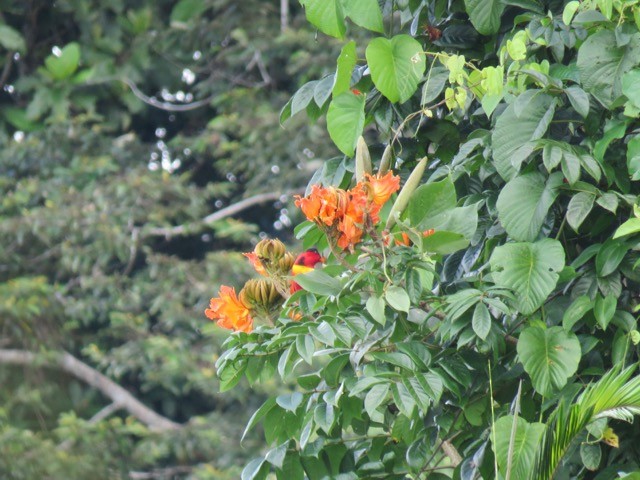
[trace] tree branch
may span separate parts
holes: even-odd
[[[45,355],[39,355],[31,351],[8,349],[0,349],[0,364],[7,364],[33,366],[42,365],[61,369],[97,389],[113,401],[113,405],[108,409],[109,413],[117,407],[125,409],[132,415],[145,424],[153,431],[177,430],[182,426],[162,416],[143,404],[125,389],[101,373],[75,357],[66,351],[54,352],[49,352]]]
[[[190,466],[176,466],[172,467],[160,468],[149,472],[133,471],[129,472],[129,478],[133,480],[141,480],[161,478],[173,478],[174,475],[191,473],[190,472],[195,468]]]
[[[190,232],[202,225],[207,225],[231,216],[253,206],[267,202],[277,200],[284,195],[290,195],[296,193],[302,193],[302,191],[295,191],[291,192],[271,192],[259,194],[249,197],[213,213],[196,222],[170,227],[158,227],[145,230],[142,234],[143,237],[156,236],[163,236],[169,238],[173,236],[180,235]]]

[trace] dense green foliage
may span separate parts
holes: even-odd
[[[227,333],[209,328],[201,312],[220,284],[244,281],[249,269],[241,255],[224,250],[249,250],[260,232],[287,232],[289,218],[277,196],[303,187],[320,159],[336,152],[319,126],[307,126],[304,118],[295,119],[287,130],[278,127],[278,112],[297,88],[311,77],[321,76],[339,50],[323,38],[316,41],[299,5],[291,5],[288,28],[281,29],[279,3],[256,1],[0,1],[0,364],[0,477],[15,479],[64,479],[129,478],[129,472],[138,472],[139,478],[236,478],[261,441],[253,439],[238,447],[242,427],[273,385],[251,395],[244,389],[221,396],[213,366]],[[146,406],[184,426],[181,430],[155,431],[119,405],[103,411],[113,400],[72,372],[55,368],[65,350],[123,386]],[[210,213],[262,193],[267,200],[211,223],[200,221]]]
[[[390,232],[369,222],[362,226],[366,235],[344,252],[337,250],[333,216],[313,213],[296,231],[305,244],[333,250],[324,268],[295,278],[305,290],[290,297],[287,304],[305,313],[298,323],[285,312],[275,325],[232,335],[216,365],[224,389],[234,386],[244,374],[252,383],[278,375],[292,384],[291,392],[270,398],[254,413],[249,428],[261,422],[271,451],[247,464],[242,479],[265,478],[272,471],[279,478],[442,478],[481,479],[621,478],[640,469],[637,428],[628,423],[640,410],[640,386],[632,365],[637,362],[638,259],[640,152],[640,4],[637,0],[545,1],[406,0],[381,2],[361,0],[302,0],[308,20],[323,33],[345,40],[333,77],[314,78],[297,92],[283,111],[283,120],[305,109],[313,115],[325,110],[329,135],[346,157],[330,161],[310,183],[345,188],[355,183],[351,173],[366,172],[367,155],[359,137],[363,134],[371,146],[386,142],[385,161],[392,152],[394,170],[407,180],[393,207],[383,209]],[[360,26],[372,32],[370,40],[350,39]],[[334,190],[311,190],[310,205],[319,191],[329,203]],[[384,161],[378,148],[372,148],[373,170]],[[393,242],[404,232],[408,241]]]

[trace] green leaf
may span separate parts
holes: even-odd
[[[334,408],[331,404],[319,403],[316,407],[314,411],[314,419],[317,425],[326,432],[329,433],[335,421],[335,413]]]
[[[71,76],[77,69],[80,59],[80,47],[78,43],[74,42],[68,44],[63,48],[58,56],[51,54],[45,60],[45,65],[47,69],[56,80],[62,80]]]
[[[448,79],[449,73],[447,69],[443,67],[432,67],[429,71],[425,82],[422,89],[421,105],[426,106],[441,94]]]
[[[559,273],[565,265],[565,254],[561,242],[549,239],[544,239],[535,243],[510,243],[495,248],[490,260],[493,279],[496,285],[513,290],[516,294],[515,305],[523,315],[529,315],[541,306],[555,287],[559,277]]]
[[[629,246],[623,242],[609,238],[602,246],[599,250],[596,256],[596,270],[599,276],[605,277],[614,272],[618,267],[629,249]]]
[[[627,163],[628,171],[630,175],[632,180],[636,181],[640,179],[640,135],[637,135],[630,139],[627,145]]]
[[[592,95],[607,108],[611,108],[614,102],[622,93],[622,79],[625,74],[640,62],[640,34],[637,33],[631,37],[629,43],[623,46],[618,46],[615,33],[607,29],[602,29],[589,36],[579,48],[577,59],[577,63],[583,88]]]
[[[365,95],[346,91],[334,97],[330,104],[327,114],[327,127],[331,138],[339,149],[348,156],[353,156],[358,138],[362,135],[365,119],[364,107],[365,103]]]
[[[16,51],[22,53],[26,52],[26,44],[24,39],[18,31],[7,25],[0,25],[0,44],[7,50],[12,51]]]
[[[533,141],[539,139],[546,133],[555,112],[555,100],[551,96],[536,90],[527,90],[517,98],[524,106],[521,111],[516,112],[516,103],[510,104],[499,117],[493,130],[492,135],[493,159],[495,167],[502,178],[506,180],[512,179],[518,172],[522,163],[534,149]]]
[[[597,470],[600,463],[602,454],[600,444],[595,444],[581,443],[580,448],[580,456],[584,466],[589,470],[593,471]]]
[[[289,440],[270,450],[265,456],[265,460],[277,468],[282,468],[283,464],[287,451]]]
[[[312,336],[307,334],[308,335],[299,335],[296,339],[296,348],[300,356],[310,365],[312,365],[312,361],[315,350],[315,343]]]
[[[425,219],[432,218],[449,210],[455,208],[457,200],[455,188],[450,178],[446,178],[440,181],[422,185],[417,188],[411,196],[408,207],[408,217],[411,225],[416,227],[425,222]]]
[[[423,251],[437,254],[446,255],[453,253],[467,247],[469,245],[469,241],[463,234],[454,232],[442,231],[436,231],[436,232],[423,239]]]
[[[292,98],[291,109],[291,116],[295,115],[299,112],[305,110],[314,97],[314,91],[316,86],[318,82],[314,80],[305,84],[294,94]]]
[[[580,226],[586,218],[592,209],[595,199],[595,195],[587,192],[579,192],[572,197],[567,208],[566,218],[570,226],[577,232]]]
[[[570,25],[573,18],[580,5],[580,1],[574,0],[566,4],[563,11],[562,18],[565,25]]]
[[[519,417],[515,418],[515,430],[514,426],[514,416],[508,415],[498,419],[495,423],[492,439],[492,445],[498,465],[499,472],[504,476],[511,455],[511,479],[525,479],[530,478],[530,473],[534,467],[537,453],[545,428],[543,423],[529,423],[523,418]],[[514,445],[510,448],[512,437]]]
[[[559,192],[558,187],[562,186],[562,175],[557,172],[549,176],[545,183],[544,175],[534,172],[513,179],[507,183],[500,193],[497,200],[498,218],[509,235],[515,240],[532,241],[537,238],[549,209],[553,204]]]
[[[270,397],[256,410],[250,419],[243,433],[241,438],[241,442],[243,441],[248,431],[252,429],[271,409],[275,407],[276,403],[276,397]]]
[[[628,72],[622,77],[622,81],[621,86],[622,92],[627,98],[635,107],[640,108],[640,69],[635,69]]]
[[[466,10],[473,25],[477,31],[484,35],[491,35],[498,32],[500,25],[500,21],[505,5],[502,0],[465,0]]]
[[[367,413],[370,417],[374,417],[376,414],[375,410],[385,401],[389,393],[390,389],[389,383],[381,383],[373,386],[366,395],[364,401],[364,408]]]
[[[372,31],[379,33],[384,33],[384,28],[382,14],[378,0],[347,0],[342,3],[346,13],[346,14],[355,24]]]
[[[640,218],[632,217],[621,225],[614,234],[613,239],[616,239],[627,235],[634,234],[640,232]]]
[[[385,308],[386,304],[382,297],[371,296],[367,301],[365,306],[367,310],[374,320],[384,326],[386,322]]]
[[[374,84],[383,95],[393,103],[407,101],[417,89],[418,83],[422,78],[426,67],[426,59],[422,47],[418,41],[407,35],[397,35],[390,39],[382,38],[376,38],[369,43],[366,50],[366,57]]]
[[[305,290],[315,294],[328,296],[331,295],[336,296],[342,291],[342,284],[340,280],[330,276],[321,270],[316,269],[307,273],[296,275],[294,280]]]
[[[580,343],[575,335],[571,332],[567,332],[561,327],[541,328],[536,326],[525,329],[520,335],[517,346],[517,351],[525,370],[531,378],[534,388],[541,394],[548,397],[565,386],[568,378],[576,372],[581,358],[581,350]]]
[[[565,92],[572,106],[576,111],[579,114],[584,118],[588,116],[590,104],[588,94],[584,90],[577,86],[572,86],[565,89]]]
[[[299,392],[292,392],[294,393],[279,395],[276,399],[276,403],[283,409],[291,412],[295,412],[302,402],[304,398],[303,394]]]
[[[190,19],[198,19],[203,12],[210,8],[209,2],[202,0],[181,0],[171,9],[170,22],[172,24],[178,24],[178,25],[187,23]]]
[[[408,312],[410,307],[410,299],[408,294],[403,288],[398,286],[392,285],[386,290],[385,294],[385,298],[388,304],[393,308],[399,311]]]
[[[581,295],[575,299],[572,303],[566,310],[563,316],[562,321],[563,328],[567,331],[570,331],[575,324],[580,320],[593,308],[593,304],[590,298],[586,295]]]
[[[416,403],[413,397],[409,391],[406,386],[401,383],[393,383],[391,389],[394,401],[396,405],[402,414],[409,418],[413,415],[416,407]]]
[[[603,298],[601,295],[597,295],[595,300],[594,309],[594,314],[599,325],[605,331],[612,319],[615,313],[617,305],[617,299],[614,295],[609,295]]]
[[[614,120],[607,121],[605,127],[603,137],[596,142],[593,150],[594,156],[598,161],[602,162],[607,149],[612,141],[619,139],[623,137],[630,119],[612,119]]]
[[[351,41],[344,45],[337,60],[337,70],[334,79],[334,83],[332,93],[334,97],[349,90],[351,83],[351,76],[357,60],[356,51],[356,45],[355,41]]]
[[[485,340],[491,328],[491,317],[488,309],[483,302],[479,302],[475,307],[473,316],[472,321],[472,327],[477,336],[483,340]]]
[[[265,459],[261,457],[252,460],[246,465],[241,474],[241,480],[252,480],[260,478],[264,478],[266,475],[266,469],[262,468],[265,463]]]
[[[345,20],[345,14],[343,10],[343,4],[342,0],[299,0],[304,7],[307,20],[325,34],[342,39],[346,31]]]
[[[305,478],[304,470],[301,463],[298,455],[289,452],[286,457],[280,470],[276,471],[276,476],[277,480],[304,480]]]
[[[596,203],[605,209],[615,214],[619,203],[618,197],[614,193],[604,192],[596,201]],[[613,238],[617,238],[614,234]]]

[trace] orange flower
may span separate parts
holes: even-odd
[[[317,223],[323,223],[330,227],[340,215],[346,200],[346,191],[332,187],[322,187],[318,185],[314,185],[309,196],[305,197],[298,196],[294,204],[300,208],[308,219]]]
[[[371,200],[375,205],[380,206],[384,205],[388,201],[392,194],[398,190],[400,185],[400,176],[394,176],[392,172],[390,171],[381,177],[377,175],[373,176],[366,173],[366,186]]]
[[[241,331],[249,334],[253,328],[253,320],[250,314],[250,310],[238,299],[234,288],[222,285],[219,291],[219,297],[210,299],[210,307],[204,312],[207,317],[212,320],[217,320],[217,323],[220,327],[236,331]]]
[[[433,235],[435,233],[435,229],[430,229],[423,231],[422,234],[423,237],[427,237]]]
[[[405,232],[401,232],[401,238],[399,239],[396,238],[394,241],[397,246],[409,246],[411,245],[411,241],[407,233]]]
[[[310,195],[306,197],[302,197],[297,194],[295,202],[296,207],[300,208],[305,215],[309,220],[314,221],[318,218],[320,210],[322,206],[321,200],[317,192],[322,188],[317,185],[313,185]]]
[[[257,273],[266,277],[267,273],[265,269],[261,260],[257,254],[253,252],[243,253],[243,254],[250,262]]]

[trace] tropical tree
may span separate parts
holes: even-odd
[[[327,161],[296,203],[308,219],[294,230],[306,247],[314,246],[327,257],[325,264],[295,276],[294,294],[282,287],[291,279],[273,267],[285,253],[259,243],[252,258],[268,295],[255,296],[255,280],[233,297],[226,291],[212,301],[209,315],[223,326],[239,329],[232,305],[253,323],[230,336],[216,365],[223,390],[245,378],[254,383],[280,376],[291,392],[269,397],[251,418],[247,430],[262,422],[269,450],[245,466],[242,479],[264,478],[273,471],[277,478],[506,478],[621,478],[638,470],[637,431],[627,423],[639,412],[640,386],[633,370],[638,356],[637,306],[639,209],[637,199],[640,158],[640,4],[636,1],[378,1],[302,0],[308,21],[321,32],[344,41],[334,74],[305,83],[282,111],[283,122],[300,111],[326,112],[327,131],[344,156]],[[371,32],[370,37],[350,39],[361,27]]]
[[[221,282],[244,282],[250,270],[237,250],[250,250],[262,232],[289,234],[294,213],[283,194],[301,190],[319,161],[336,152],[319,126],[307,126],[304,117],[294,119],[288,132],[278,127],[278,112],[293,92],[311,76],[320,76],[339,47],[329,39],[313,39],[300,6],[281,11],[279,2],[243,1],[4,1],[0,2],[0,384],[0,477],[13,479],[180,478],[236,478],[262,442],[253,438],[239,450],[241,427],[275,385],[250,393],[246,388],[221,397],[213,366],[226,333],[206,327],[201,314]]]

